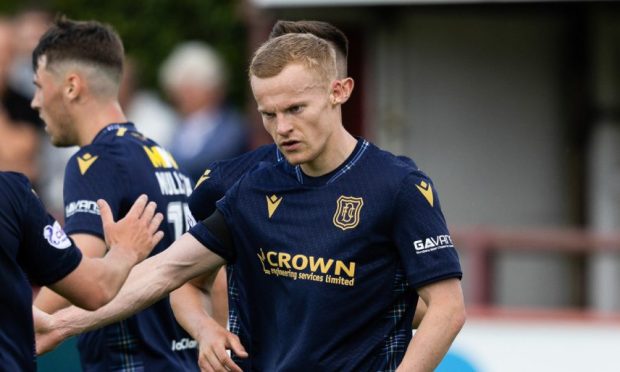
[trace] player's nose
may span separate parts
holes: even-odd
[[[279,135],[284,135],[291,132],[293,128],[292,122],[288,119],[287,119],[285,115],[278,114],[277,118],[276,119],[276,130]]]
[[[40,106],[39,103],[38,94],[35,93],[35,94],[32,99],[30,104],[32,109],[39,111]]]

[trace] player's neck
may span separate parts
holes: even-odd
[[[341,130],[337,131],[328,141],[323,152],[315,159],[310,162],[299,165],[304,173],[305,174],[312,177],[318,177],[330,173],[345,162],[353,152],[357,144],[357,139],[354,137],[341,126]]]
[[[78,146],[82,147],[90,144],[101,130],[110,124],[115,123],[122,123],[128,121],[122,110],[117,100],[102,103],[94,103],[89,107],[82,111],[77,123],[78,133]]]

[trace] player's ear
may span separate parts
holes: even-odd
[[[64,95],[68,100],[72,101],[78,98],[84,88],[84,82],[82,78],[78,74],[74,73],[69,73],[66,78],[63,91]]]
[[[333,105],[345,103],[349,98],[354,86],[354,82],[352,78],[348,77],[349,78],[335,80],[332,82],[330,98],[331,102]]]
[[[343,102],[341,103],[345,103],[348,100],[351,95],[354,88],[354,82],[353,78],[349,77],[340,80],[343,87],[343,95],[344,93]]]

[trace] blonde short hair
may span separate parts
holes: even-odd
[[[276,76],[287,66],[291,64],[302,64],[305,68],[316,71],[326,81],[330,81],[337,78],[336,54],[332,46],[326,41],[311,34],[305,33],[295,33],[293,34],[286,34],[269,40],[262,45],[255,53],[250,64],[249,73],[249,77],[266,78]]]

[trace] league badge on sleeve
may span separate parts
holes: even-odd
[[[50,245],[58,249],[65,249],[71,247],[71,242],[57,221],[54,221],[54,225],[46,225],[43,230],[43,235]]]

